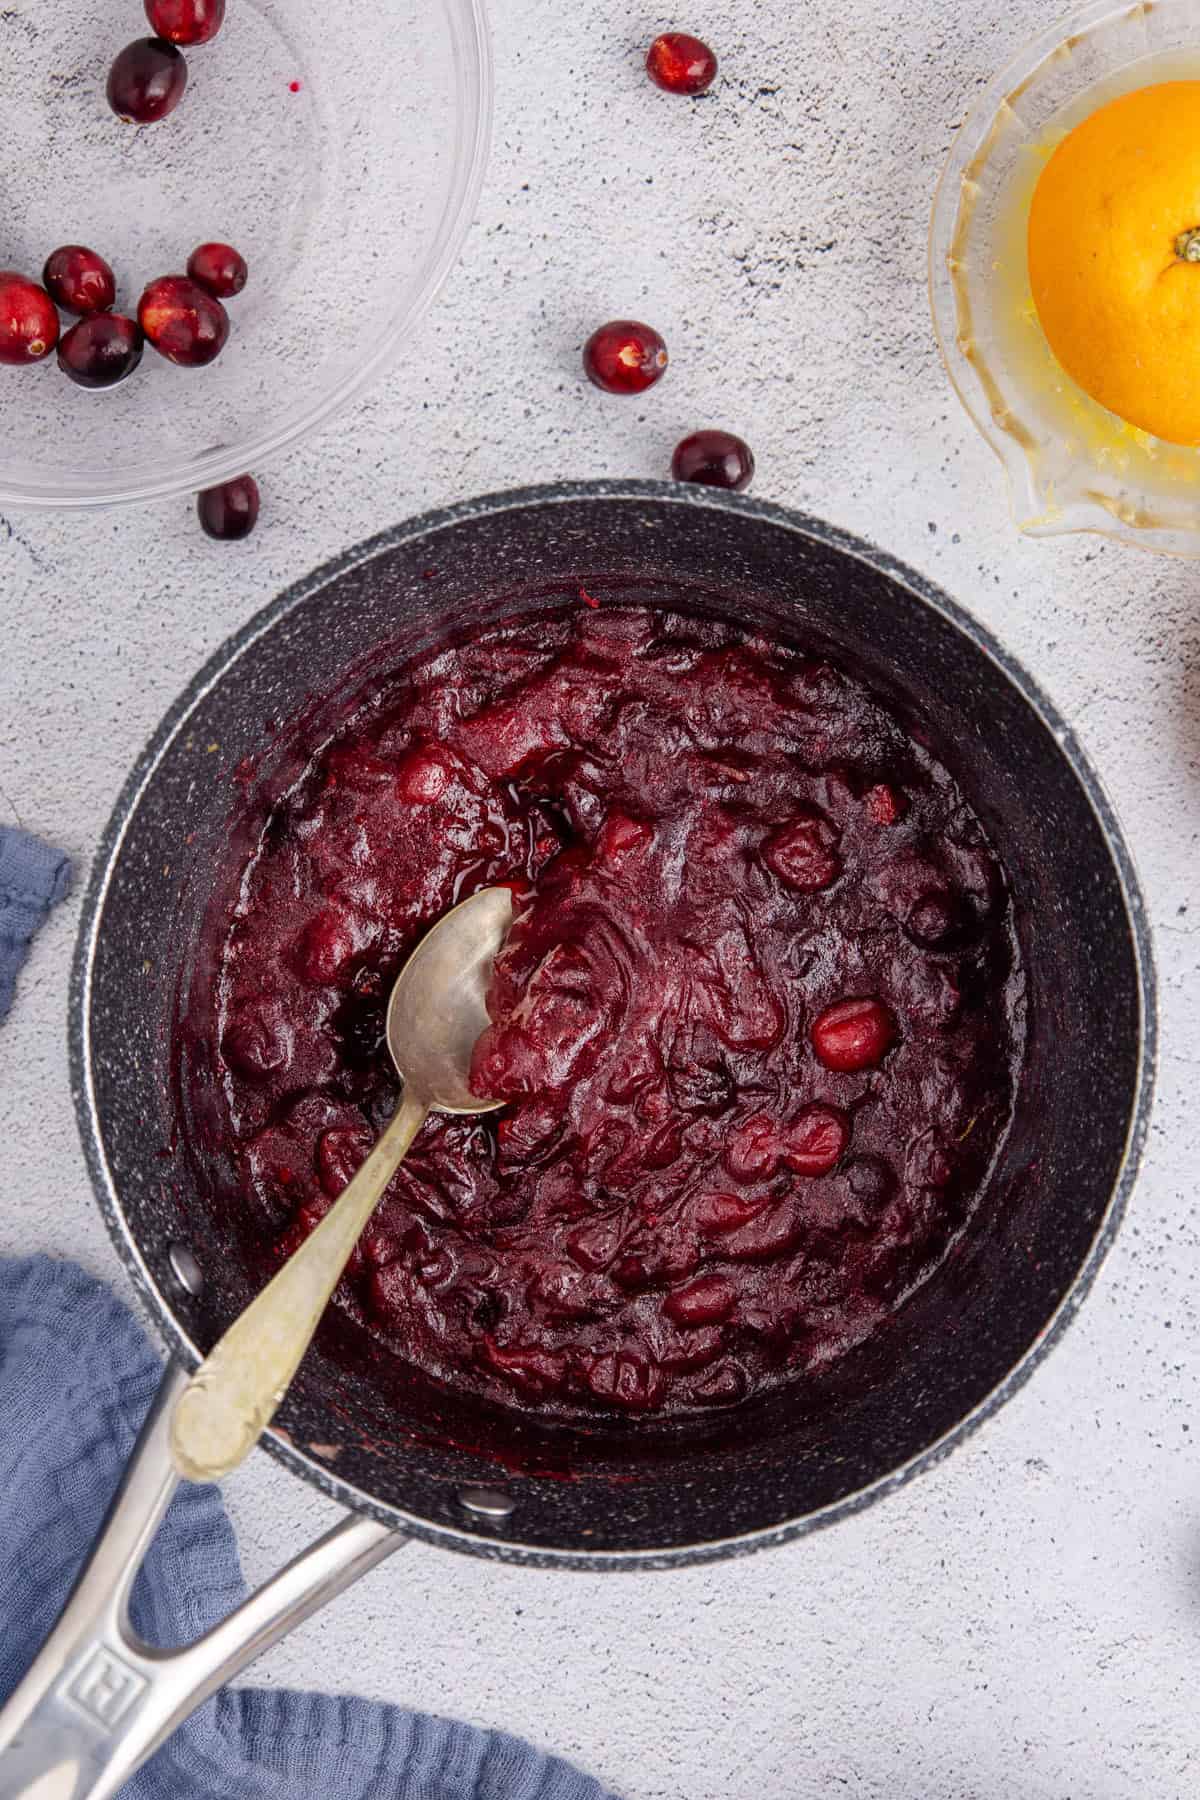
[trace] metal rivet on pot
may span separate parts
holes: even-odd
[[[204,1283],[202,1271],[192,1251],[183,1243],[174,1243],[168,1247],[168,1260],[171,1270],[180,1286],[190,1295],[197,1296],[201,1293]]]
[[[515,1509],[516,1501],[502,1490],[480,1487],[471,1487],[459,1490],[458,1499],[463,1508],[481,1518],[493,1521],[500,1521],[508,1518]]]

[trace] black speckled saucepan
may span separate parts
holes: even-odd
[[[843,657],[900,707],[917,712],[992,834],[1011,876],[1029,981],[1031,1041],[1013,1124],[968,1237],[886,1331],[815,1379],[735,1411],[721,1428],[588,1433],[460,1414],[453,1398],[411,1383],[403,1406],[350,1321],[332,1312],[264,1443],[288,1468],[372,1521],[381,1546],[401,1534],[488,1556],[557,1566],[654,1567],[746,1552],[823,1526],[887,1493],[949,1452],[1021,1383],[1080,1306],[1121,1218],[1147,1130],[1155,1050],[1154,980],[1142,898],[1112,809],[1068,728],[1025,673],[976,622],[914,572],[822,523],[760,503],[681,485],[589,483],[502,494],[419,519],[373,541],[287,591],[220,650],[173,707],[128,780],[100,849],[82,923],[73,987],[71,1045],[78,1116],[98,1199],[118,1250],[142,1290],[177,1364],[190,1369],[250,1295],[253,1266],[207,1199],[178,1129],[179,1081],[170,1061],[175,1009],[205,972],[196,934],[205,903],[246,846],[231,840],[230,817],[251,793],[250,820],[290,783],[343,702],[372,673],[461,630],[559,605],[582,586],[611,605],[623,598],[730,616]]]

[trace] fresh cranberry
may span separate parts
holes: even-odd
[[[607,392],[618,394],[640,393],[654,384],[662,375],[668,365],[668,354],[664,340],[658,332],[643,323],[630,320],[614,320],[598,328],[584,345],[583,362],[585,371],[591,383]]]
[[[181,366],[203,366],[213,361],[225,345],[229,330],[228,316],[221,302],[185,275],[163,276],[147,285],[139,303],[138,319],[146,338],[161,355]]]
[[[887,1007],[875,998],[852,998],[834,1004],[821,1013],[812,1026],[811,1039],[817,1055],[827,1069],[844,1072],[851,1072],[877,1066],[894,1041],[896,1030],[894,1017]]]
[[[43,274],[44,285],[54,302],[64,310],[81,315],[108,311],[114,304],[116,291],[114,274],[107,262],[94,251],[79,245],[65,245],[54,251],[45,263]]]
[[[699,431],[682,440],[676,448],[672,460],[672,474],[676,480],[741,491],[749,486],[755,472],[755,461],[749,446],[738,436],[721,430],[709,429]]]
[[[42,288],[15,271],[0,271],[0,363],[14,366],[43,360],[54,349],[59,337],[60,326],[57,312],[49,296]]]
[[[59,367],[78,385],[92,390],[116,386],[136,370],[142,359],[144,338],[136,321],[122,315],[104,312],[81,319],[63,336],[58,348]]]
[[[684,32],[667,32],[655,39],[647,53],[646,66],[650,78],[664,91],[689,96],[701,94],[712,84],[718,69],[717,57],[702,40]]]
[[[137,39],[118,54],[110,70],[107,86],[107,97],[112,110],[126,121],[142,124],[160,121],[175,110],[184,94],[188,74],[186,61],[178,48],[162,37]]]
[[[253,531],[259,515],[260,501],[259,489],[253,477],[245,475],[199,493],[197,501],[198,516],[205,532],[214,539],[232,541],[243,539]]]
[[[177,45],[190,46],[203,44],[212,40],[220,30],[225,16],[226,0],[145,0],[146,15],[152,29],[158,37]]]
[[[218,242],[209,242],[198,246],[189,259],[187,269],[189,276],[209,293],[221,299],[237,296],[245,286],[248,276],[248,266],[241,254],[231,246]]]

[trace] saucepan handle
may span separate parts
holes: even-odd
[[[103,1526],[61,1614],[28,1673],[0,1713],[0,1800],[108,1800],[194,1709],[258,1655],[407,1540],[403,1534],[365,1517],[348,1516],[195,1643],[176,1650],[159,1651],[139,1640],[129,1621],[129,1598],[135,1578],[179,1481],[167,1445],[173,1404],[189,1379],[182,1369],[169,1365]]]

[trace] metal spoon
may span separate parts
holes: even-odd
[[[386,1026],[388,1048],[404,1086],[400,1107],[372,1152],[323,1220],[222,1337],[178,1398],[168,1440],[178,1473],[194,1481],[217,1480],[240,1464],[271,1420],[309,1344],[359,1236],[430,1112],[482,1115],[501,1103],[477,1099],[468,1086],[471,1053],[489,1022],[485,1003],[494,961],[512,920],[512,896],[507,888],[484,889],[449,912],[421,941],[402,969],[390,995]]]

